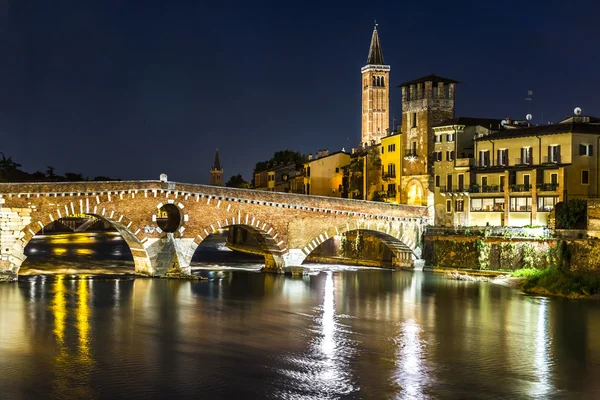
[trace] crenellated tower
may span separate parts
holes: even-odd
[[[361,68],[362,80],[362,140],[363,145],[377,144],[388,134],[389,124],[389,78],[390,66],[384,63],[383,53],[377,29],[377,25],[375,25],[373,32],[367,61],[367,65]]]

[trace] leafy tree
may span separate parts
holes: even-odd
[[[42,181],[45,180],[46,176],[46,174],[40,171],[35,171],[31,176],[34,180],[38,181]]]
[[[78,173],[66,172],[64,175],[64,176],[67,181],[73,182],[80,181],[84,181],[86,180],[83,176],[82,174]]]
[[[243,178],[241,174],[231,176],[227,183],[226,184],[227,187],[238,188],[249,188],[250,184],[246,181]]]
[[[120,179],[117,179],[111,178],[107,176],[97,176],[93,178],[93,181],[120,181]]]
[[[587,201],[580,199],[574,199],[564,202],[561,206],[560,202],[555,208],[556,216],[557,228],[562,229],[585,229],[587,222]]]
[[[4,154],[4,153],[0,152],[1,155],[2,153],[2,158],[0,161],[0,168],[3,168],[11,172],[15,171],[20,167],[23,165],[17,163],[12,160],[12,156],[11,156],[7,158]]]

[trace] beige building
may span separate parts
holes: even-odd
[[[383,200],[387,202],[398,203],[402,203],[402,192],[401,188],[402,168],[402,135],[396,132],[381,139],[381,153],[380,157],[382,165],[381,184],[381,191]]]
[[[465,199],[464,194],[469,192],[471,168],[475,164],[474,151],[474,137],[487,134],[494,130],[499,130],[501,119],[490,119],[459,117],[441,122],[432,128],[434,133],[433,164],[435,215],[434,222],[436,226],[453,226],[468,225],[467,213],[464,212]]]
[[[329,154],[327,151],[320,151],[317,155],[315,159],[309,160],[304,166],[304,194],[333,197],[342,197],[343,192],[342,187],[344,173],[344,169],[350,162],[350,155],[342,151]]]
[[[470,170],[468,185],[465,180],[465,190],[461,191],[453,184],[452,191],[440,185],[440,192],[445,192],[446,198],[445,205],[449,220],[456,224],[474,226],[545,226],[549,214],[558,202],[576,198],[595,198],[599,196],[600,183],[598,149],[600,142],[600,119],[584,116],[573,116],[557,124],[525,127],[506,124],[503,129],[490,133],[480,132],[475,139],[473,165]]]
[[[377,144],[388,134],[389,124],[389,78],[390,66],[384,63],[382,48],[378,36],[377,25],[373,31],[372,38],[366,65],[361,69],[362,81],[362,140],[363,146],[367,145]]]
[[[428,206],[430,210],[429,214],[432,219],[434,214],[433,153],[435,148],[433,126],[442,121],[454,118],[455,86],[458,82],[454,80],[440,77],[432,74],[421,78],[406,82],[398,86],[402,88],[402,145],[404,152],[404,156],[402,164],[402,198],[404,203],[411,205]]]

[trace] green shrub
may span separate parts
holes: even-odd
[[[575,199],[564,202],[561,206],[556,206],[556,217],[557,227],[560,229],[585,229],[587,221],[587,201],[580,199]]]

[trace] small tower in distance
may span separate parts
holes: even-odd
[[[389,78],[390,66],[384,63],[382,48],[380,42],[376,24],[373,31],[369,52],[366,65],[361,68],[362,82],[362,133],[361,142],[365,145],[369,146],[373,143],[377,144],[388,134],[389,124]]]
[[[210,185],[217,186],[223,186],[223,170],[221,167],[218,149],[216,151],[215,158],[213,166],[210,171],[211,176]]]

